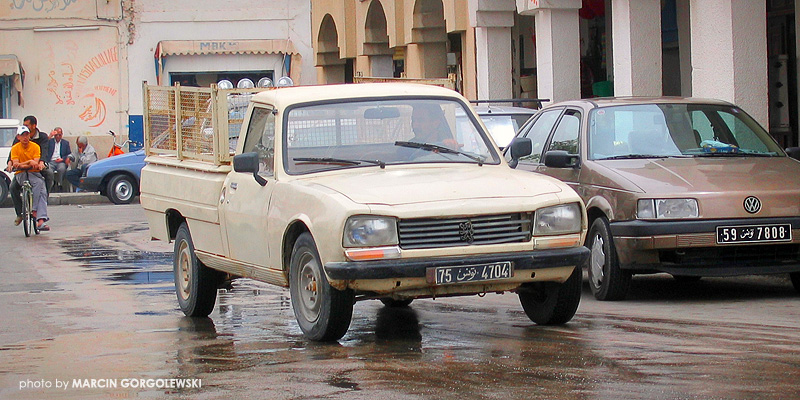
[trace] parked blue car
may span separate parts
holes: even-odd
[[[107,196],[114,204],[129,204],[139,193],[139,184],[141,171],[145,164],[145,154],[143,149],[133,152],[115,156],[100,160],[90,165],[80,179],[80,189],[88,191],[99,191],[102,195]]]

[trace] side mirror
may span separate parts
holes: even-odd
[[[553,168],[576,168],[580,166],[580,157],[574,154],[570,154],[563,150],[551,150],[546,152],[545,152],[543,161],[545,166]]]
[[[255,152],[249,152],[234,156],[233,161],[233,167],[235,172],[247,173],[250,172],[253,174],[254,178],[261,186],[265,186],[268,181],[258,174],[259,170],[259,155]]]
[[[508,147],[512,160],[517,160],[532,153],[532,143],[530,138],[521,138],[517,137],[519,138],[514,138]]]
[[[785,149],[786,152],[788,156],[797,160],[800,160],[800,147],[790,147]]]

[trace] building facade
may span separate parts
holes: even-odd
[[[800,2],[787,0],[327,0],[312,0],[312,39],[319,83],[351,82],[360,76],[377,77],[442,78],[455,73],[458,89],[469,99],[505,99],[515,97],[537,97],[555,101],[594,96],[649,96],[672,95],[718,98],[740,105],[773,134],[783,146],[798,146],[798,120],[797,37],[795,29],[800,11]]]
[[[226,78],[235,86],[240,80],[249,79],[256,83],[262,78],[276,79],[288,75],[298,84],[316,84],[311,47],[310,2],[301,0],[276,0],[268,2],[250,0],[228,3],[209,0],[179,1],[155,0],[53,0],[44,1],[5,0],[6,6],[0,8],[0,99],[2,103],[0,118],[21,118],[30,114],[36,115],[46,130],[58,125],[70,136],[86,134],[106,136],[108,129],[130,135],[132,139],[141,141],[142,83],[168,85],[177,84],[205,86]]]

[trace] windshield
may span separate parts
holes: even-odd
[[[478,126],[472,118],[455,120],[457,115],[466,115],[464,104],[450,99],[399,99],[356,102],[345,102],[295,107],[288,112],[285,122],[284,166],[289,174],[301,174],[334,169],[374,166],[384,168],[388,165],[415,163],[450,163],[499,164],[499,158]]]
[[[16,135],[17,127],[0,127],[0,147],[11,147],[14,139]]]
[[[496,114],[484,114],[480,116],[484,124],[497,145],[501,148],[506,147],[515,136],[520,127],[528,120],[533,113],[529,114],[500,115]]]
[[[592,110],[589,119],[588,149],[590,158],[595,160],[621,158],[693,156],[698,157],[731,156],[784,156],[783,151],[767,132],[745,113],[737,107],[702,104],[646,104],[637,105],[606,107]]]

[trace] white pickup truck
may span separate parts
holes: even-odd
[[[245,90],[144,86],[146,163],[141,175],[141,200],[153,238],[174,242],[175,283],[179,305],[186,316],[207,316],[213,311],[218,287],[235,278],[249,278],[289,288],[294,313],[304,336],[313,341],[339,340],[349,328],[355,301],[377,299],[389,306],[406,306],[414,299],[515,291],[528,317],[537,324],[564,324],[574,316],[581,297],[581,267],[589,255],[583,244],[587,226],[585,207],[578,195],[565,184],[549,177],[510,170],[467,101],[453,90],[417,84],[380,83],[279,88],[252,94],[240,94]]]

